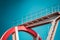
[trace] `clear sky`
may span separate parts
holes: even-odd
[[[0,38],[6,30],[17,25],[22,24],[22,21],[21,20],[22,20],[22,18],[25,18],[23,16],[26,16],[29,17],[29,16],[26,15],[29,15],[29,14],[34,15],[35,14],[34,12],[36,12],[42,9],[41,9],[48,8],[48,7],[52,7],[53,5],[57,5],[60,4],[59,2],[60,2],[60,0],[0,0]],[[46,37],[44,38],[44,36],[43,35],[45,35],[45,34],[41,34],[41,37],[43,37],[43,40],[45,40],[46,39]],[[37,29],[34,29],[34,30],[37,30],[37,32],[41,33]],[[24,19],[23,22],[27,22]],[[50,30],[46,28],[47,30],[44,30],[47,31],[47,30]],[[48,24],[48,25],[51,25],[51,24]],[[42,30],[43,27],[42,28],[40,28]],[[44,15],[42,14],[44,16],[45,14]],[[33,20],[33,18],[32,19]],[[3,29],[5,29],[3,30]],[[32,13],[32,14],[31,13]],[[30,19],[29,19],[30,20]],[[28,21],[28,20],[27,21]],[[44,31],[43,32],[44,32]],[[21,34],[21,33],[20,33]]]

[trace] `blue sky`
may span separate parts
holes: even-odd
[[[26,16],[32,13],[33,16],[35,11],[36,12],[40,10],[45,8],[52,7],[54,5],[60,4],[60,2],[59,4],[60,0],[0,0],[0,30],[1,34],[0,32],[0,38],[6,30],[17,25],[21,24],[22,22],[21,21],[23,16]],[[43,17],[45,15],[44,13]],[[23,21],[25,21],[24,19]],[[5,30],[2,30],[3,29]],[[2,32],[1,33],[1,31],[2,31]]]

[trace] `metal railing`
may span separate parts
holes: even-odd
[[[32,20],[33,19],[34,22],[34,19],[36,19],[40,17],[41,18],[42,17],[42,19],[44,19],[44,17],[41,16],[44,16],[48,14],[52,14],[52,13],[58,12],[59,15],[56,17],[53,15],[55,18],[52,20],[52,19],[49,19],[51,17],[47,16],[47,18],[49,19],[48,21],[52,23],[52,25],[48,34],[47,39],[46,40],[54,40],[54,37],[57,29],[58,22],[60,18],[60,13],[59,12],[60,12],[60,8],[59,5],[56,5],[52,7],[47,8],[43,9],[41,11],[35,12],[35,14],[32,15],[31,13],[29,16],[28,15],[27,16],[22,18],[22,20],[20,21],[20,20],[18,20],[16,22],[17,23],[22,21],[22,23],[21,22],[22,26],[25,26],[25,25],[23,25],[24,23],[26,24],[25,22],[27,22],[29,19]],[[9,29],[9,31],[7,31],[3,34],[3,36],[1,37],[1,40],[4,40],[7,39],[10,34],[10,31],[12,31],[11,34],[13,35],[13,40],[19,40],[19,36],[18,36],[18,30],[20,30],[19,28],[21,27],[17,28],[17,27],[12,28],[11,30]],[[40,37],[39,38],[37,33],[35,33],[36,32],[29,28],[30,27],[32,28],[32,26],[29,26],[29,22],[28,22],[28,26],[26,26],[28,28],[29,31],[28,32],[30,32],[32,30],[33,32],[36,34],[36,37],[35,36],[32,32],[30,33],[33,34],[34,38],[37,38],[38,37],[38,39],[37,40],[41,40]],[[23,28],[20,29],[23,30],[27,31],[26,28],[23,27]],[[43,12],[45,15],[43,15]],[[24,20],[27,20],[24,22]],[[49,21],[49,20],[51,20],[51,21]],[[34,26],[36,26],[35,24]],[[36,40],[36,39],[33,39]],[[16,34],[15,33],[16,32]],[[49,17],[49,18],[48,17]],[[34,18],[34,19],[33,18]],[[33,23],[33,22],[32,22]],[[46,22],[47,23],[47,22]],[[43,24],[43,23],[42,23]],[[40,25],[40,24],[39,24]],[[21,26],[21,25],[20,25]],[[24,29],[23,29],[24,28]],[[14,32],[14,33],[13,32]],[[9,34],[8,34],[9,33]],[[16,38],[16,39],[15,39]]]

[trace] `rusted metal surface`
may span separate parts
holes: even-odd
[[[7,40],[7,39],[11,33],[12,35],[12,39],[14,40],[18,40],[17,35],[17,31],[22,31],[20,30],[30,33],[34,38],[34,40],[37,40],[36,38],[38,37],[38,40],[39,40],[42,40],[35,31],[31,29],[31,28],[43,25],[50,23],[52,23],[52,25],[49,32],[46,40],[54,40],[54,38],[57,28],[58,22],[60,19],[60,13],[58,12],[51,14],[47,16],[45,16],[41,18],[39,18],[35,20],[28,22],[18,26],[16,31],[15,28],[15,27],[10,29],[4,33],[0,40]]]
[[[32,21],[22,24],[22,25],[26,26],[30,28],[42,25],[49,23],[50,23],[56,18],[60,15],[60,13],[58,12],[51,14],[47,16],[42,17]]]

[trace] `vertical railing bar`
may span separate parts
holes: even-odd
[[[18,27],[16,25],[15,30],[16,36],[16,40],[19,40],[18,31]]]

